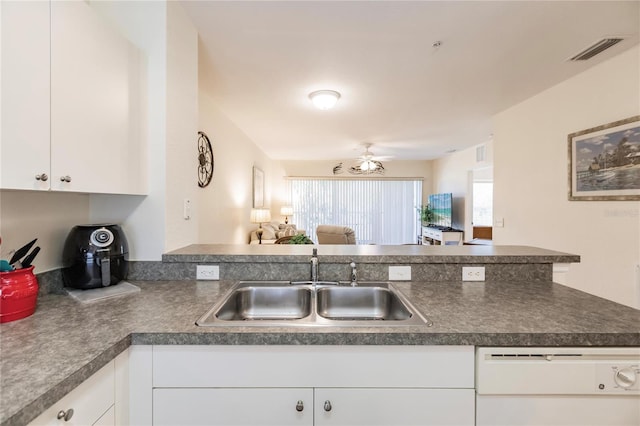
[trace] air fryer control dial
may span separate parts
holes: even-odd
[[[95,230],[91,233],[90,238],[90,242],[94,245],[98,247],[106,247],[113,243],[114,239],[113,233],[108,229],[103,227]]]

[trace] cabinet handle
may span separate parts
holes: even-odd
[[[59,412],[57,415],[57,419],[59,420],[64,419],[64,421],[68,421],[73,417],[74,411],[72,408],[69,408],[66,412],[63,410],[59,411]]]
[[[44,173],[37,175],[35,177],[36,180],[43,181],[43,182],[48,180],[48,175]]]
[[[61,182],[71,182],[71,177],[67,175],[68,176],[61,176],[60,179]]]
[[[298,400],[296,406],[296,411],[301,412],[302,412],[304,408],[304,404],[302,400]]]
[[[327,413],[328,412],[332,410],[332,406],[330,401],[328,400],[327,399],[324,403],[324,409]]]

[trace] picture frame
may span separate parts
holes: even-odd
[[[640,200],[640,115],[568,134],[568,200],[573,201],[635,201]]]
[[[259,208],[264,207],[264,172],[260,168],[253,166],[253,208]]]

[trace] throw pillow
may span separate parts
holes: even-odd
[[[273,228],[274,227],[272,227],[268,225],[264,225],[263,228],[262,240],[267,240],[276,239],[276,234]]]

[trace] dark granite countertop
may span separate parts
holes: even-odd
[[[251,245],[195,244],[163,254],[163,262],[213,263],[218,262],[274,262],[307,263],[312,249],[316,247],[323,262],[342,262],[347,257],[358,262],[373,263],[402,263],[406,264],[417,263],[576,263],[580,261],[580,256],[556,251],[526,246],[476,246],[472,245],[456,246],[406,245],[292,245],[285,244]]]
[[[560,285],[551,283],[469,282],[401,282],[393,284],[425,315],[433,321],[433,327],[421,326],[344,328],[330,327],[197,327],[193,323],[234,284],[229,281],[166,281],[162,282],[134,282],[143,290],[138,293],[90,304],[80,304],[67,296],[47,295],[38,299],[38,308],[32,317],[0,325],[0,425],[26,424],[132,344],[210,344],[273,345],[277,344],[370,345],[453,345],[496,346],[640,346],[640,311]]]

